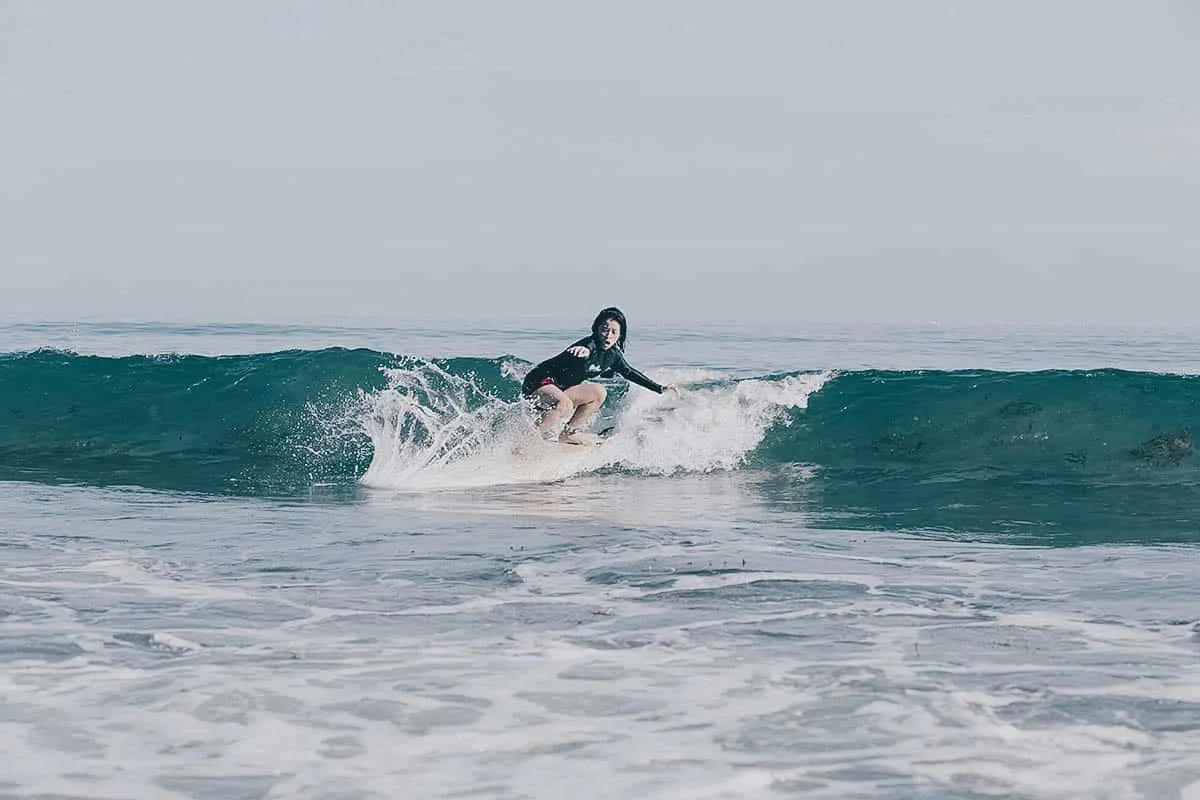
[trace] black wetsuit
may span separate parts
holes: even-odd
[[[552,384],[564,390],[590,379],[608,377],[615,373],[646,388],[661,394],[663,387],[628,364],[619,346],[615,344],[607,350],[602,349],[594,337],[587,337],[570,346],[586,347],[589,351],[587,359],[571,355],[567,350],[535,366],[524,379],[522,391],[525,396],[533,396],[542,385]]]

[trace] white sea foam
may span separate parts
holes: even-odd
[[[747,796],[1195,799],[1200,763],[1200,684],[1192,594],[1200,570],[1193,549],[1124,548],[1021,548],[796,529],[792,516],[774,523],[720,475],[656,481],[655,503],[692,508],[700,519],[683,531],[606,522],[600,502],[590,518],[556,528],[512,511],[513,524],[443,515],[431,530],[406,499],[331,507],[179,501],[177,509],[157,507],[138,532],[119,511],[132,508],[116,493],[94,510],[69,490],[42,490],[48,509],[70,502],[75,519],[137,539],[137,545],[48,539],[59,524],[34,515],[19,524],[32,534],[5,541],[22,555],[0,564],[0,736],[6,750],[0,792],[7,796],[348,798],[411,797],[733,798]],[[730,493],[705,507],[686,484],[714,479]],[[258,572],[258,565],[297,565],[301,572]],[[710,511],[739,501],[734,518]],[[626,475],[584,481],[611,486]],[[757,513],[754,526],[730,523]]]
[[[456,489],[523,483],[545,483],[607,468],[654,474],[722,471],[736,468],[759,445],[770,426],[784,420],[786,409],[806,407],[809,396],[829,380],[829,373],[799,375],[770,380],[721,381],[716,373],[704,370],[663,370],[661,379],[686,386],[678,393],[655,394],[632,387],[615,412],[615,433],[599,447],[578,447],[543,441],[533,430],[523,404],[500,402],[476,386],[472,378],[452,375],[431,364],[413,368],[390,370],[387,389],[365,397],[361,423],[371,439],[375,455],[361,482],[370,487],[411,490]]]

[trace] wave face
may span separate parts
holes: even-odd
[[[779,429],[760,450],[765,460],[814,462],[829,467],[913,467],[951,473],[987,468],[1039,470],[1066,476],[1127,477],[1149,468],[1178,467],[1192,462],[1191,430],[1200,422],[1200,378],[1102,369],[1098,371],[986,372],[857,372],[838,376],[815,397],[803,415],[793,415],[791,426]]]
[[[0,357],[0,479],[99,485],[130,485],[167,490],[247,494],[289,494],[323,484],[353,484],[372,461],[371,443],[360,423],[366,398],[386,385],[385,367],[398,363],[398,358],[369,350],[329,349],[220,357],[184,356],[135,356],[111,358],[44,350]],[[489,361],[460,359],[449,366],[460,371],[495,369]]]
[[[847,528],[1023,532],[1040,542],[1061,532],[1066,543],[1083,530],[1091,541],[1110,540],[1198,541],[1196,485],[1200,484],[1193,434],[1200,422],[1200,377],[1110,370],[1020,372],[854,372],[829,381],[800,414],[789,414],[789,425],[775,427],[755,454],[759,463],[813,464],[818,472],[805,485],[777,480],[770,493],[778,501],[795,503]]]
[[[98,357],[46,350],[0,357],[0,479],[145,487],[177,491],[258,495],[293,494],[328,485],[422,491],[556,480],[592,471],[653,475],[738,470],[754,476],[765,502],[796,507],[845,527],[1021,532],[1106,528],[1188,538],[1200,511],[1193,433],[1200,424],[1200,377],[1109,370],[1021,372],[969,371],[786,373],[741,380],[699,371],[664,373],[665,378],[689,387],[677,397],[614,386],[600,424],[616,424],[616,434],[601,448],[571,448],[543,442],[534,435],[517,393],[526,363],[513,358],[421,360],[366,350],[325,349],[223,357],[167,356]]]

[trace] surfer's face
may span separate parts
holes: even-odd
[[[610,318],[604,321],[597,331],[601,345],[604,350],[608,350],[619,341],[621,333],[621,327],[618,321]]]

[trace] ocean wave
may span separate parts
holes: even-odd
[[[596,472],[660,475],[738,470],[757,472],[778,502],[793,502],[846,521],[865,514],[876,527],[889,514],[897,527],[950,526],[969,509],[983,509],[968,524],[1054,517],[1055,508],[1037,509],[1037,503],[1142,512],[1164,524],[1190,517],[1180,498],[1198,483],[1193,432],[1200,421],[1200,377],[1114,370],[1015,372],[983,371],[847,371],[823,373],[785,371],[743,380],[703,370],[655,371],[685,390],[661,396],[615,382],[597,426],[615,426],[615,434],[600,448],[575,448],[544,442],[534,434],[518,385],[529,364],[514,357],[425,360],[375,351],[332,349],[218,357],[182,355],[109,358],[46,350],[0,356],[0,479],[251,495],[287,495],[327,486],[419,491],[550,481]]]

